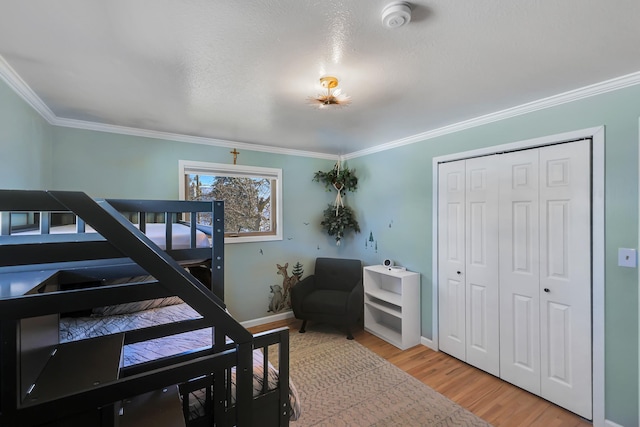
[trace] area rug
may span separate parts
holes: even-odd
[[[293,427],[314,426],[488,426],[491,425],[435,391],[355,341],[347,340],[344,334],[320,325],[321,329],[313,328],[302,334],[292,331],[290,335],[290,375],[300,394],[302,414],[298,420],[290,423]]]

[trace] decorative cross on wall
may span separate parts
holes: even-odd
[[[233,164],[236,165],[237,157],[239,153],[234,147],[234,150],[229,153],[233,154]]]

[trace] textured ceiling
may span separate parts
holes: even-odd
[[[3,0],[0,9],[0,57],[59,119],[67,119],[199,137],[330,154],[352,153],[501,110],[639,71],[640,67],[640,3],[636,0],[535,0],[519,1],[505,0],[411,1],[412,23],[390,30],[381,24],[381,10],[392,1],[370,0],[285,1],[153,0]],[[338,76],[342,90],[353,98],[350,106],[331,110],[319,110],[308,105],[307,98],[321,92],[318,79],[327,73]]]

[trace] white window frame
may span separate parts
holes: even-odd
[[[282,186],[282,169],[240,165],[234,165],[195,161],[183,160],[179,160],[179,200],[185,200],[185,175],[188,173],[196,173],[223,176],[252,177],[263,177],[277,181],[275,191],[276,195],[275,206],[276,215],[275,222],[275,234],[256,235],[244,236],[225,236],[225,243],[242,243],[283,240],[283,217]]]

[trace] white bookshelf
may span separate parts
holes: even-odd
[[[364,291],[364,326],[367,331],[403,350],[416,345],[420,343],[420,274],[413,272],[395,269],[390,269],[381,265],[364,267],[363,277]]]

